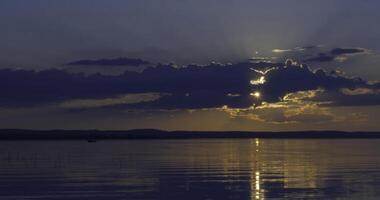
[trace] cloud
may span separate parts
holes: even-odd
[[[291,49],[273,49],[272,52],[275,53],[281,53],[294,51]]]
[[[324,94],[313,97],[313,101],[326,101],[335,102],[335,105],[346,105],[344,99],[347,96],[355,97],[361,100],[361,105],[372,104],[379,105],[378,94],[367,94],[349,95],[342,93],[342,89],[356,92],[362,88],[379,89],[379,84],[371,84],[359,78],[351,78],[335,73],[328,73],[323,70],[311,70],[307,65],[298,65],[288,60],[287,65],[276,63],[252,63],[220,64],[212,63],[205,66],[191,65],[180,67],[169,65],[158,65],[154,67],[149,67],[140,72],[134,72],[128,71],[120,75],[115,76],[98,74],[89,75],[79,74],[74,74],[59,70],[32,71],[18,70],[0,70],[0,89],[2,93],[0,97],[0,107],[19,107],[51,104],[62,105],[67,108],[77,108],[82,107],[87,109],[108,106],[138,109],[187,109],[220,108],[224,106],[231,108],[243,108],[258,107],[265,102],[274,103],[283,101],[286,96],[292,93],[314,90],[324,90]],[[154,94],[161,98],[154,98],[147,101],[127,101],[131,96],[141,94]],[[325,97],[326,93],[331,95]]]
[[[243,118],[251,120],[256,121],[275,124],[304,123],[322,123],[341,120],[331,112],[329,108],[325,107],[319,107],[317,103],[313,102],[294,101],[288,100],[284,101],[275,103],[264,103],[256,108],[238,109],[223,107],[221,110],[228,113],[235,118]]]
[[[265,75],[265,84],[257,86],[255,86],[256,90],[261,91],[262,95],[262,101],[271,102],[276,102],[278,101],[287,94],[299,91],[315,90],[320,88],[328,90],[336,90],[343,87],[350,88],[354,88],[367,85],[367,83],[361,79],[357,79],[340,76],[330,75],[321,69],[313,71],[304,65],[299,66],[293,65],[289,67],[284,67],[276,68],[267,72]]]
[[[334,48],[336,49],[332,49],[330,53],[333,55],[343,55],[354,54],[365,53],[367,50],[363,48]]]
[[[286,53],[297,52],[301,52],[311,50],[313,50],[317,48],[321,47],[321,45],[308,45],[310,46],[297,47],[290,49],[281,49],[277,48],[272,50],[273,53]]]
[[[344,89],[336,91],[325,91],[315,97],[310,99],[311,100],[321,102],[327,102],[324,106],[359,106],[369,106],[380,105],[380,93],[378,92],[371,92],[374,90],[370,89],[365,89],[361,88],[359,89]],[[367,94],[368,91],[372,91],[368,93]],[[378,89],[375,90],[378,91]]]
[[[347,60],[349,56],[352,56],[364,54],[368,52],[369,52],[369,50],[362,48],[335,48],[327,52],[318,53],[318,55],[313,56],[303,60],[305,61],[303,62],[332,62],[334,61],[343,62]]]
[[[73,66],[135,66],[146,65],[150,63],[141,59],[131,58],[125,58],[119,57],[121,58],[104,59],[90,60],[80,60],[67,63],[66,65]]]
[[[321,53],[317,55],[317,56],[309,58],[303,61],[306,62],[331,62],[335,60],[335,57],[330,55],[328,55],[324,53]]]
[[[107,107],[111,106],[120,105],[133,104],[143,102],[149,102],[154,101],[160,98],[161,98],[162,94],[154,93],[143,93],[139,94],[132,94],[124,95],[112,98],[96,99],[81,99],[69,100],[61,103],[60,105],[62,108],[73,109],[83,109],[92,108]]]
[[[152,102],[139,106],[145,106],[169,108],[189,108],[216,107],[227,104],[233,106],[247,106],[252,102],[248,99],[250,91],[250,80],[258,77],[258,73],[250,69],[256,64],[246,63],[229,65],[212,64],[205,66],[192,65],[182,68],[178,68],[168,65],[159,65],[147,68],[142,73],[129,71],[117,76],[113,76],[97,74],[87,76],[83,74],[72,74],[59,70],[32,71],[20,70],[0,70],[0,88],[2,92],[0,99],[0,106],[4,107],[15,106],[28,106],[62,102],[77,99],[94,99],[115,98],[121,95],[143,93],[162,93],[171,94],[160,99],[158,104]],[[238,94],[241,96],[232,96],[227,94]]]
[[[341,92],[346,95],[359,95],[376,94],[380,94],[380,89],[364,88],[357,88],[352,90],[348,88],[345,88],[341,89]]]
[[[275,63],[275,60],[279,59],[276,57],[264,57],[256,56],[251,58],[250,57],[249,61],[255,63]]]
[[[310,102],[317,103],[319,106],[326,107],[355,106],[371,106],[380,105],[380,90],[378,86],[372,85],[367,85],[367,88],[360,87],[353,89],[345,88],[330,90],[325,90],[321,89],[309,91],[292,93],[286,95],[284,98],[285,101],[290,99],[305,102]]]
[[[318,90],[301,91],[287,94],[281,101],[272,103],[264,103],[257,107],[254,112],[258,115],[259,118],[266,122],[277,123],[322,123],[337,120],[337,117],[326,107],[320,107],[319,102],[308,101],[304,99],[315,97],[322,89],[316,89]]]

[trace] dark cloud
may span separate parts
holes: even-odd
[[[351,54],[364,53],[366,50],[362,48],[336,48],[330,51],[332,52],[329,52],[333,55],[344,55]]]
[[[355,94],[355,90],[349,90],[347,91],[352,91],[354,93],[348,93],[343,90],[324,91],[313,97],[306,100],[310,100],[320,102],[328,102],[322,105],[329,106],[369,106],[380,105],[380,95],[379,88],[377,89],[372,89],[366,88],[366,90],[371,91],[376,91],[378,92],[358,93]],[[362,89],[364,88],[360,88],[358,89]]]
[[[257,86],[257,90],[262,91],[262,100],[268,102],[277,102],[281,98],[287,94],[299,91],[315,90],[321,88],[327,90],[338,90],[341,88],[354,88],[368,86],[367,82],[359,78],[349,78],[335,75],[331,75],[320,69],[315,71],[313,71],[305,65],[298,66],[294,65],[288,67],[283,67],[277,68],[266,73],[265,77],[266,81],[264,84]]]
[[[304,60],[304,62],[330,62],[338,60],[346,60],[349,55],[361,54],[367,52],[367,50],[363,48],[335,48],[327,52],[319,53],[318,55],[314,56],[312,56]]]
[[[74,74],[58,70],[35,71],[13,70],[0,70],[0,88],[2,93],[0,99],[0,107],[37,105],[63,102],[78,99],[99,99],[116,98],[121,95],[149,93],[162,94],[160,98],[150,101],[131,103],[124,105],[117,100],[119,106],[134,108],[173,109],[184,109],[213,108],[226,106],[233,108],[245,108],[265,102],[279,102],[287,94],[302,91],[321,89],[331,92],[339,92],[343,88],[354,90],[358,88],[376,87],[359,78],[350,78],[334,74],[329,74],[322,70],[313,71],[305,65],[298,66],[288,62],[287,67],[276,63],[242,63],[225,65],[212,63],[206,66],[191,65],[184,67],[174,67],[170,65],[159,65],[147,68],[142,72],[132,72],[128,71],[120,75],[115,76],[96,74],[92,75]],[[262,72],[263,66],[269,71]]]
[[[87,60],[80,60],[67,63],[66,65],[75,66],[137,66],[149,64],[150,63],[141,59],[131,58],[114,58],[112,59],[107,59]]]
[[[321,53],[317,55],[317,56],[309,58],[303,61],[308,62],[331,62],[335,60],[335,57],[330,55],[328,55],[324,53]]]
[[[175,101],[172,107],[176,107],[175,105],[182,107],[212,107],[231,102],[231,105],[236,105],[237,100],[231,101],[227,99],[237,99],[242,97],[231,97],[227,96],[228,93],[237,94],[248,97],[250,92],[250,88],[249,81],[258,77],[259,73],[252,70],[254,64],[246,63],[241,64],[227,65],[211,64],[207,66],[201,66],[191,65],[184,68],[175,68],[169,65],[159,65],[155,67],[148,68],[142,72],[126,72],[118,76],[107,76],[99,74],[86,76],[82,74],[72,74],[58,70],[49,70],[37,72],[33,71],[15,70],[0,70],[0,85],[2,93],[0,100],[0,106],[14,106],[40,104],[55,102],[59,102],[71,99],[102,98],[118,95],[154,92],[171,94],[172,99],[163,99],[166,103],[161,104],[168,104]]]

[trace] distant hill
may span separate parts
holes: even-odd
[[[189,131],[166,131],[151,129],[144,129],[120,131],[87,130],[33,130],[11,129],[2,129],[0,132],[0,140],[82,140],[96,140],[129,139],[189,139],[212,138],[228,138],[232,139],[237,138],[274,138],[293,139],[332,138],[380,138],[380,132],[352,132],[330,131],[312,131],[278,132],[255,132],[231,131],[227,132]]]

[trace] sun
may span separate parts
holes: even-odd
[[[260,92],[253,92],[255,93],[251,93],[250,95],[256,98],[260,98],[261,96]]]

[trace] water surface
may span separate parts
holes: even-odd
[[[167,140],[101,141],[90,143],[86,141],[0,141],[0,200],[18,199],[63,199],[68,200],[81,199],[160,199],[164,200],[227,199],[326,199],[380,199],[380,140],[356,139],[315,140],[237,139],[198,139],[194,140]]]

